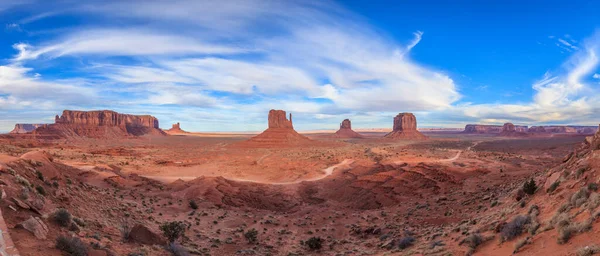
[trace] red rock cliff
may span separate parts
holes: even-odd
[[[121,114],[114,111],[107,110],[97,111],[78,111],[64,110],[61,117],[56,116],[56,123],[65,124],[73,124],[97,126],[115,126],[124,128],[129,127],[136,127],[159,128],[159,122],[157,118],[149,115],[137,115]]]

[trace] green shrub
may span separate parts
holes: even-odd
[[[45,191],[44,187],[43,187],[39,185],[36,186],[36,191],[41,195],[45,196],[46,195],[46,191]]]
[[[169,222],[163,223],[160,227],[160,228],[166,238],[168,239],[169,243],[173,243],[183,236],[185,232],[186,226],[183,222],[179,221],[171,221],[173,222]]]
[[[558,180],[554,182],[548,187],[547,192],[547,193],[551,193],[557,189],[560,184],[560,180],[559,182]]]
[[[320,250],[322,247],[323,239],[319,237],[311,237],[311,238],[307,240],[305,244],[309,247],[309,249],[314,251],[315,250]]]
[[[250,244],[254,244],[256,243],[258,239],[257,238],[258,232],[257,230],[253,228],[245,233],[244,236],[248,242]]]
[[[189,206],[193,209],[195,210],[199,208],[198,204],[193,200],[190,200],[189,202]]]
[[[531,178],[530,181],[526,181],[523,186],[523,191],[527,194],[532,195],[536,192],[537,188],[537,186],[533,178]]]

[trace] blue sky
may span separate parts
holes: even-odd
[[[65,109],[111,109],[125,113],[157,115],[164,129],[179,121],[184,129],[195,131],[256,131],[265,129],[268,109],[281,109],[294,113],[295,127],[300,130],[333,129],[345,118],[350,118],[356,128],[392,127],[392,117],[399,112],[415,112],[421,127],[461,127],[468,123],[501,124],[505,122],[528,125],[547,124],[581,124],[594,125],[600,122],[600,76],[598,53],[600,49],[600,21],[597,17],[598,1],[530,1],[391,1],[210,1],[0,1],[0,131],[9,131],[15,123],[52,123],[54,115]]]

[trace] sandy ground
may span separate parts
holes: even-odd
[[[425,141],[407,141],[383,139],[383,132],[372,132],[363,139],[334,139],[323,133],[309,134],[309,138],[321,142],[316,146],[269,148],[246,148],[237,146],[248,135],[196,134],[111,141],[99,140],[78,140],[27,147],[12,142],[0,144],[0,166],[10,166],[33,183],[40,183],[28,168],[36,168],[58,181],[58,188],[48,187],[47,212],[62,206],[89,222],[78,235],[89,242],[95,232],[104,236],[99,242],[122,255],[144,249],[151,255],[169,255],[161,248],[120,242],[117,220],[126,215],[156,230],[160,223],[175,220],[184,221],[190,225],[182,245],[202,255],[236,255],[240,254],[269,255],[362,255],[462,255],[469,249],[459,243],[479,221],[489,224],[484,217],[499,212],[501,207],[514,207],[513,191],[531,176],[561,164],[563,158],[583,141],[583,136],[557,136],[549,138],[510,138],[465,135],[449,132],[429,132],[430,139]],[[16,229],[11,233],[23,255],[37,255],[44,250],[49,255],[61,255],[53,247],[52,240],[41,242]],[[43,150],[54,159],[39,166],[20,157],[25,153]],[[481,248],[488,255],[509,255],[507,247],[488,242]],[[317,252],[309,250],[303,242],[312,237],[324,238],[324,248]],[[248,244],[242,233],[253,228],[259,230],[257,244]],[[416,239],[414,246],[406,250],[398,249],[397,242],[408,235]],[[31,214],[19,211],[6,217],[8,223],[15,224]],[[51,238],[69,232],[47,220],[52,227]],[[553,255],[540,243],[535,251]],[[190,209],[189,200],[199,203],[199,210]],[[9,196],[17,196],[20,189],[9,189]],[[14,178],[2,177],[12,185]]]

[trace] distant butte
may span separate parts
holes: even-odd
[[[190,132],[185,131],[180,128],[180,124],[179,122],[175,124],[173,124],[171,129],[165,130],[166,133],[171,135],[179,134],[183,134],[188,133]]]
[[[417,130],[417,124],[416,117],[411,113],[399,113],[394,119],[393,127],[393,131],[384,136],[387,138],[398,139],[426,139],[428,138]]]
[[[340,127],[338,131],[334,134],[335,137],[342,138],[361,138],[364,137],[360,134],[352,130],[351,126],[351,122],[349,119],[345,119],[340,125]]]
[[[247,146],[266,147],[272,147],[291,146],[311,143],[312,140],[296,132],[293,127],[291,112],[288,121],[285,110],[270,110],[268,116],[268,128],[260,134],[251,138],[248,140],[241,143],[241,145]]]

